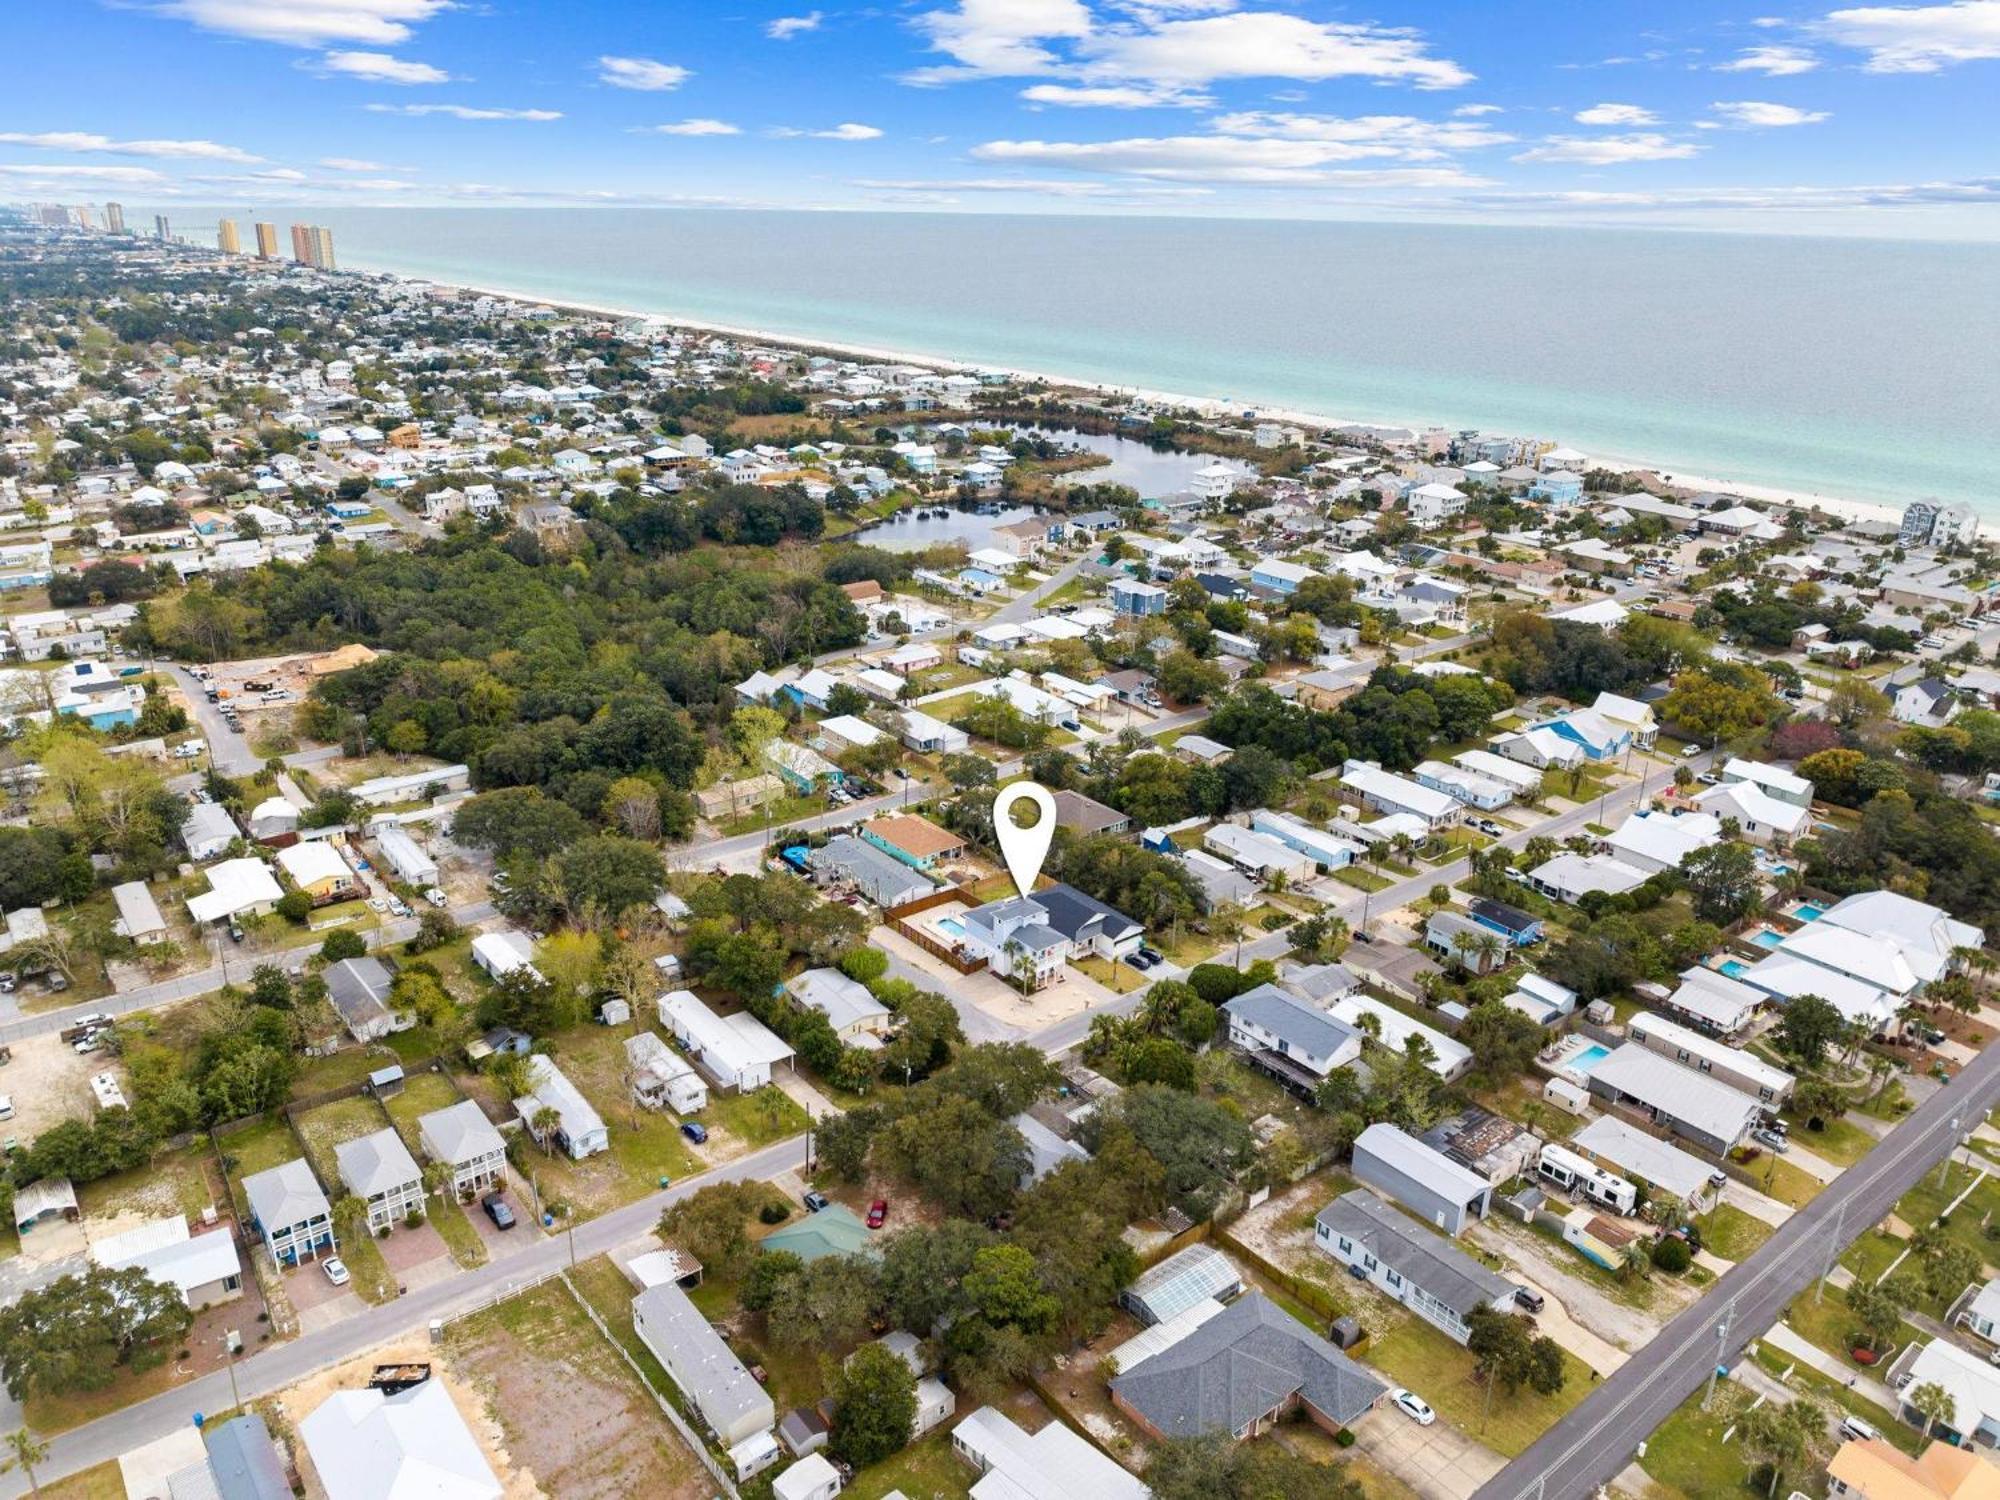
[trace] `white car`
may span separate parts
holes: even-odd
[[[1435,1413],[1428,1403],[1407,1389],[1397,1388],[1391,1392],[1391,1401],[1401,1411],[1421,1426],[1431,1426],[1435,1421]]]
[[[340,1258],[331,1258],[322,1262],[322,1270],[329,1282],[336,1286],[346,1286],[350,1280],[350,1273]]]

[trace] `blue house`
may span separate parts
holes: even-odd
[[[1616,758],[1626,752],[1632,744],[1632,731],[1616,725],[1593,710],[1577,709],[1530,727],[1537,729],[1546,729],[1581,748],[1588,759],[1598,761]]]
[[[1545,935],[1544,923],[1540,918],[1500,901],[1482,897],[1471,900],[1469,914],[1473,922],[1505,938],[1512,947],[1525,947],[1540,942]]]
[[[1311,568],[1277,559],[1263,559],[1254,566],[1249,577],[1253,586],[1280,595],[1289,596],[1307,579],[1317,576]]]
[[[353,520],[365,518],[371,513],[372,507],[364,502],[356,500],[333,499],[326,502],[325,509],[336,518],[344,520]]]
[[[1003,581],[999,576],[985,569],[974,567],[968,567],[959,571],[956,577],[960,584],[978,594],[982,594],[1001,585]]]
[[[1150,616],[1164,614],[1168,598],[1167,590],[1159,586],[1130,579],[1113,579],[1110,585],[1110,598],[1114,609],[1118,614],[1132,616]]]
[[[1580,475],[1566,471],[1552,471],[1538,477],[1526,492],[1528,498],[1558,505],[1571,505],[1580,503],[1583,495],[1583,481]]]

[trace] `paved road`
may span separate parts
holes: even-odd
[[[218,706],[207,701],[205,687],[184,667],[172,664],[168,668],[177,683],[193,717],[208,743],[212,768],[225,776],[237,777],[254,773],[262,765],[252,751],[246,736],[230,729]]]
[[[294,969],[319,951],[323,936],[306,945],[278,950],[247,950],[225,942],[218,946],[219,961],[201,970],[95,1000],[38,1012],[0,1026],[0,1044],[57,1032],[88,1014],[122,1015],[179,1002],[221,989],[227,983],[246,983],[254,967],[267,964]],[[420,917],[390,919],[362,934],[372,949],[405,941],[417,933]],[[462,925],[469,925],[497,915],[492,904],[483,901],[452,908],[451,915]]]
[[[570,1236],[545,1237],[525,1250],[367,1310],[318,1333],[272,1346],[237,1363],[237,1388],[246,1400],[279,1392],[308,1375],[493,1298],[572,1262]],[[110,1460],[187,1425],[195,1412],[217,1413],[233,1406],[227,1372],[218,1372],[50,1439],[50,1458],[36,1470],[43,1483]],[[707,1185],[724,1181],[763,1180],[804,1165],[806,1141],[802,1135],[769,1146],[576,1227],[572,1257],[579,1262],[645,1235],[666,1207]],[[0,1500],[8,1500],[27,1491],[19,1471],[0,1476]]]
[[[1617,1372],[1475,1495],[1472,1500],[1582,1500],[1610,1481],[1630,1460],[1638,1444],[1705,1380],[1716,1362],[1731,1366],[1744,1348],[1775,1322],[1785,1306],[1827,1269],[1831,1256],[1888,1213],[1899,1197],[1981,1121],[2000,1097],[2000,1048],[1989,1048],[1949,1086],[1939,1090],[1866,1155],[1661,1331],[1639,1357]]]

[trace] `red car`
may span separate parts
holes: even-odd
[[[885,1199],[877,1199],[871,1204],[866,1219],[866,1226],[870,1229],[879,1229],[885,1223],[889,1210],[889,1202]]]

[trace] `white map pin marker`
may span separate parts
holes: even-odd
[[[1047,788],[1031,781],[1017,781],[999,790],[993,805],[992,816],[996,839],[1018,891],[1024,897],[1030,895],[1051,844],[1056,818],[1055,804]],[[1014,804],[1021,801],[1031,801],[1039,811],[1037,821],[1030,827],[1019,827],[1008,814]]]

